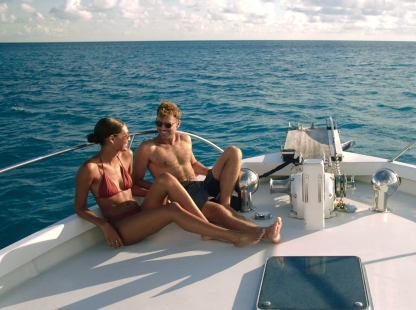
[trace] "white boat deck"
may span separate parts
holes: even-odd
[[[114,250],[103,241],[16,287],[0,297],[0,309],[89,309],[106,308],[129,309],[254,309],[265,262],[271,256],[341,256],[348,255],[360,257],[365,268],[373,301],[373,309],[410,309],[408,305],[416,305],[416,296],[414,289],[416,274],[416,244],[414,235],[416,231],[416,201],[414,195],[398,192],[389,198],[388,203],[391,213],[374,213],[368,209],[372,205],[373,191],[369,182],[357,180],[357,189],[353,195],[348,191],[345,201],[354,203],[358,208],[356,213],[339,212],[337,217],[325,220],[325,229],[320,231],[308,231],[304,229],[304,221],[289,217],[290,206],[288,194],[269,194],[268,177],[253,196],[253,203],[259,211],[270,211],[274,217],[270,220],[256,221],[259,225],[268,226],[279,216],[283,219],[282,241],[277,245],[262,240],[258,245],[237,248],[220,241],[201,241],[198,235],[185,232],[173,224],[138,244]],[[248,217],[254,216],[251,212],[243,214]]]

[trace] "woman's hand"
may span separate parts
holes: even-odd
[[[101,227],[105,236],[107,243],[110,247],[117,248],[124,246],[124,245],[118,233],[117,232],[110,224],[106,223]]]

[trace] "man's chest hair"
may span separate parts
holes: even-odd
[[[154,150],[153,155],[153,161],[156,165],[161,166],[167,167],[186,164],[190,162],[192,155],[190,148],[186,145],[181,145],[179,144],[174,146],[170,145],[163,145],[159,146]]]

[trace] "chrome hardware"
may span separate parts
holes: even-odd
[[[416,141],[415,141],[411,143],[407,146],[395,156],[388,162],[393,162],[404,153],[414,145],[416,144]]]
[[[270,187],[270,194],[282,192],[290,192],[291,177],[288,178],[283,180],[276,180],[270,179],[270,183],[269,181]]]
[[[270,301],[266,301],[262,303],[262,306],[267,307],[271,306],[271,302]]]
[[[247,168],[243,168],[240,170],[244,173],[240,176],[238,185],[241,197],[241,212],[246,212],[251,211],[255,209],[252,204],[252,194],[257,191],[259,184],[259,178],[256,172],[255,172]]]
[[[343,143],[342,144],[341,146],[343,151],[347,150],[355,145],[355,140],[351,140]]]
[[[389,212],[389,209],[387,207],[387,201],[388,197],[393,195],[398,189],[401,183],[401,180],[397,173],[389,169],[385,168],[379,170],[375,172],[372,178],[371,182],[374,192],[373,207],[369,209],[376,212]]]
[[[322,201],[322,195],[321,197],[322,189],[322,176],[321,173],[318,177],[318,202],[321,203]]]
[[[256,212],[253,217],[254,220],[265,220],[270,219],[272,218],[272,214],[271,216],[270,212]]]
[[[309,189],[309,176],[304,174],[303,177],[303,202],[308,203],[309,201],[308,195]]]

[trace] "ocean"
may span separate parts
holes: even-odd
[[[351,151],[390,159],[416,138],[416,42],[294,41],[181,41],[174,42],[29,43],[15,44],[0,44],[0,159],[0,169],[40,156],[85,143],[87,134],[92,132],[95,124],[101,117],[115,117],[125,121],[131,133],[154,129],[155,110],[162,99],[175,102],[183,112],[180,130],[196,134],[223,148],[234,144],[242,149],[245,158],[278,151],[284,144],[288,124],[324,125],[328,115],[334,119],[340,131],[341,141],[355,140],[356,144]],[[99,146],[92,146],[0,174],[0,249],[53,223],[73,214],[73,200],[76,171],[84,160],[99,150]],[[215,162],[218,152],[200,141],[193,141],[196,158],[209,167]],[[413,149],[400,156],[400,161],[416,164],[416,153]],[[132,147],[133,151],[141,141],[153,136],[138,137]],[[87,206],[92,206],[94,202],[91,196]]]

